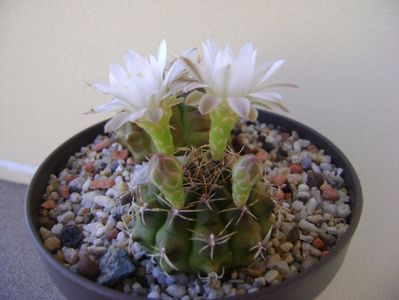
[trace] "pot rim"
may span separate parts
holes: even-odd
[[[264,115],[268,118],[279,119],[287,122],[292,130],[309,132],[313,136],[327,144],[345,165],[344,173],[352,180],[355,199],[351,196],[351,205],[352,211],[348,228],[344,235],[339,239],[327,256],[323,258],[310,268],[295,275],[274,286],[262,287],[257,292],[231,297],[231,299],[243,300],[262,296],[270,296],[282,289],[289,289],[293,288],[300,282],[311,276],[326,265],[344,249],[350,241],[359,223],[363,205],[363,201],[361,185],[358,177],[351,163],[342,151],[333,143],[321,134],[310,127],[302,123],[277,113],[260,111],[259,116]],[[35,227],[33,219],[38,217],[30,214],[32,204],[30,200],[33,196],[33,188],[38,181],[42,180],[41,175],[47,164],[56,158],[58,153],[62,149],[74,139],[91,131],[96,127],[104,125],[107,120],[103,120],[77,133],[69,138],[49,154],[36,171],[29,185],[25,198],[25,221],[29,227],[29,231],[33,238],[34,244],[36,248],[44,259],[55,269],[70,280],[80,285],[84,285],[86,289],[96,292],[108,297],[118,299],[132,299],[131,295],[96,283],[70,270],[64,266],[46,249],[38,231]],[[270,120],[267,124],[280,125],[276,121]],[[134,296],[138,299],[147,299],[146,297],[138,296]]]

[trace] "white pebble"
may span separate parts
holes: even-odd
[[[91,181],[90,179],[87,179],[83,185],[82,187],[82,191],[86,192],[87,191],[88,191],[90,187]]]
[[[311,255],[315,256],[320,257],[322,253],[321,252],[321,251],[315,248],[311,245],[307,243],[302,243],[302,250],[305,251],[309,251]]]
[[[312,215],[317,207],[317,200],[315,198],[311,198],[306,204],[306,210],[308,215]]]
[[[154,291],[150,292],[147,296],[147,298],[152,299],[160,299],[160,294],[158,292]]]
[[[116,201],[106,196],[100,195],[98,195],[94,197],[94,200],[96,204],[105,208],[106,209],[110,209],[116,206]]]
[[[337,206],[336,211],[337,216],[343,218],[344,218],[348,217],[351,213],[351,209],[349,205],[343,203],[339,203]]]
[[[308,185],[303,183],[304,184],[300,184],[298,187],[298,191],[307,192],[309,191],[309,187]]]
[[[122,231],[120,231],[117,235],[116,241],[117,240],[119,242],[123,241],[126,237],[125,233]]]
[[[292,208],[297,211],[301,211],[304,205],[302,201],[297,200],[292,203]]]
[[[51,229],[51,231],[53,234],[58,236],[61,232],[63,228],[63,224],[62,223],[58,223],[54,225]]]
[[[57,221],[60,223],[66,224],[71,221],[74,220],[75,216],[75,215],[72,211],[68,211],[63,214],[57,217]]]
[[[299,224],[298,224],[301,229],[307,230],[311,232],[317,232],[318,230],[318,228],[313,224],[303,219],[299,221]]]
[[[316,164],[314,162],[313,164],[312,162],[311,167],[314,172],[320,173],[321,171],[320,167]]]
[[[91,191],[93,192],[86,193],[82,195],[82,199],[81,203],[84,208],[91,208],[93,206],[94,202],[94,197],[99,194],[98,193],[97,191]]]
[[[62,251],[64,255],[64,258],[66,262],[72,265],[76,263],[77,262],[79,257],[78,253],[75,249],[66,247],[64,247],[63,246]]]
[[[169,286],[168,286],[166,290],[168,294],[174,297],[179,298],[180,298],[186,294],[186,289],[185,287],[180,285],[173,284]]]
[[[322,208],[324,213],[328,213],[335,216],[336,214],[337,208],[336,204],[331,203],[326,201],[325,200],[322,204]]]

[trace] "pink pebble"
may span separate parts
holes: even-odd
[[[112,143],[112,142],[109,138],[105,138],[105,139],[93,146],[92,149],[97,152],[98,152],[105,148],[110,146]]]

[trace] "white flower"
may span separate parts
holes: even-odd
[[[245,119],[256,120],[258,114],[256,109],[273,109],[269,104],[275,105],[286,111],[286,109],[281,103],[281,95],[275,92],[268,91],[273,87],[297,87],[292,84],[282,83],[268,84],[267,82],[273,73],[280,68],[284,61],[280,60],[269,62],[256,66],[256,52],[251,43],[245,44],[239,51],[236,58],[228,45],[222,51],[213,40],[208,39],[206,42],[202,43],[203,53],[203,62],[199,64],[191,58],[183,56],[182,58],[190,72],[199,82],[197,85],[193,85],[191,89],[202,87],[206,90],[205,94],[198,91],[194,91],[187,97],[186,102],[189,105],[196,106],[202,114],[208,114],[223,104],[227,104],[236,114]]]
[[[175,95],[182,88],[178,86],[174,86],[174,82],[185,70],[184,65],[180,60],[176,60],[167,68],[167,47],[164,39],[159,46],[157,58],[151,55],[148,59],[131,50],[127,51],[124,57],[125,69],[121,66],[117,64],[111,64],[109,76],[109,84],[93,84],[94,87],[104,93],[111,95],[112,99],[109,103],[104,104],[97,107],[91,112],[103,112],[116,111],[117,113],[105,126],[105,132],[116,130],[128,121],[133,122],[148,121],[154,123],[159,122],[162,118],[166,109],[181,102],[180,99],[176,99]],[[184,55],[190,55],[192,51],[187,51]]]

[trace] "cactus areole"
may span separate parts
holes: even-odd
[[[195,48],[187,50],[168,64],[166,42],[162,40],[156,57],[145,58],[133,51],[128,51],[124,57],[125,67],[115,64],[111,65],[109,77],[111,84],[92,84],[95,88],[112,96],[111,102],[97,107],[91,112],[117,111],[116,115],[106,124],[105,131],[113,131],[121,144],[128,148],[136,162],[149,160],[150,182],[134,187],[132,208],[135,219],[132,235],[134,239],[142,244],[165,272],[179,271],[188,273],[215,274],[235,268],[246,268],[264,258],[264,254],[271,230],[271,217],[273,203],[263,178],[263,163],[253,155],[240,155],[229,150],[232,129],[240,119],[255,121],[258,115],[257,109],[271,109],[275,107],[286,110],[280,101],[280,94],[268,90],[275,88],[297,86],[286,83],[268,83],[268,79],[285,62],[281,60],[256,65],[256,52],[251,43],[245,44],[235,56],[229,46],[221,50],[214,41],[208,39],[202,44],[203,60],[197,60]],[[180,160],[175,156],[184,156]]]

